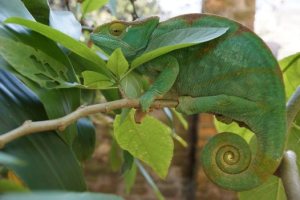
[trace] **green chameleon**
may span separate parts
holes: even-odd
[[[201,161],[206,174],[216,184],[224,188],[237,191],[248,190],[260,185],[276,171],[281,160],[285,145],[286,120],[285,97],[282,75],[277,62],[270,51],[261,39],[247,28],[231,20],[217,16],[201,14],[189,14],[172,18],[159,24],[159,17],[151,17],[143,20],[131,22],[115,21],[105,24],[97,28],[91,36],[92,41],[110,55],[117,48],[121,48],[125,56],[130,62],[145,51],[150,41],[155,43],[155,39],[173,31],[186,28],[209,27],[228,27],[227,32],[214,40],[177,49],[157,57],[136,68],[139,73],[149,76],[154,81],[150,87],[140,98],[140,103],[144,111],[148,109],[153,101],[158,98],[170,98],[178,100],[177,110],[183,114],[210,113],[215,114],[218,120],[227,123],[235,122],[249,129],[256,134],[257,146],[254,151],[239,135],[227,132],[218,134],[209,141],[202,152]]]

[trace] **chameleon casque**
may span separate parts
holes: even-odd
[[[248,190],[258,186],[274,173],[279,165],[284,151],[286,126],[285,95],[281,72],[276,61],[271,52],[260,38],[250,30],[236,22],[219,16],[200,14],[186,14],[159,23],[159,17],[151,17],[143,20],[131,22],[115,21],[105,24],[97,28],[91,36],[92,41],[110,55],[116,48],[120,48],[129,62],[144,52],[150,40],[174,30],[191,27],[229,27],[225,34],[211,41],[172,51],[153,59],[135,69],[139,73],[147,75],[153,80],[153,85],[139,98],[143,110],[147,110],[156,98],[176,99],[179,103],[176,109],[180,112],[188,115],[199,113],[211,113],[216,115],[218,120],[228,123],[234,121],[255,133],[257,141],[257,147],[252,151],[246,141],[236,134],[226,132],[218,134],[211,139],[205,147],[201,156],[201,162],[208,177],[215,183],[224,188],[237,191]]]

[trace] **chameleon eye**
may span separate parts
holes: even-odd
[[[121,23],[115,23],[111,24],[111,25],[109,29],[109,31],[112,35],[116,36],[120,36],[126,28],[126,25],[125,25]]]

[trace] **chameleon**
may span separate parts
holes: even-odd
[[[210,113],[215,115],[218,120],[227,123],[235,122],[255,133],[257,144],[255,149],[251,148],[243,138],[236,134],[228,132],[218,133],[208,141],[201,153],[201,164],[208,178],[217,185],[226,189],[238,191],[250,190],[264,183],[277,169],[281,161],[285,146],[286,138],[286,121],[285,94],[282,75],[276,60],[267,46],[256,34],[241,24],[226,18],[214,15],[204,14],[186,14],[160,22],[157,16],[131,22],[117,20],[98,26],[91,35],[91,41],[109,55],[116,49],[120,47],[129,63],[144,53],[150,41],[172,31],[185,28],[206,27],[228,27],[226,33],[215,39],[203,43],[177,49],[152,59],[135,69],[139,73],[148,77],[152,81],[151,85],[139,98],[142,109],[146,111],[155,99],[173,99],[178,100],[177,111],[187,115],[202,113]]]

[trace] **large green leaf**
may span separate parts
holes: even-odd
[[[76,19],[72,12],[68,11],[55,11],[51,10],[50,15],[50,26],[72,37],[77,40],[79,40],[81,35],[81,29],[82,29],[81,25]]]
[[[171,135],[171,131],[168,127],[158,120],[150,116],[146,116],[143,120],[141,124],[135,123],[134,116],[134,112],[132,110],[124,122],[120,124],[120,115],[117,116],[114,122],[114,135],[116,140],[121,147],[129,152],[135,157],[143,161],[149,165],[162,178],[166,177],[171,161],[173,154],[173,150],[174,146]]]
[[[12,40],[4,37],[0,37],[0,44],[1,42],[0,51],[0,55],[18,72],[24,76],[30,79],[36,83],[41,87],[50,89],[55,88],[66,88],[80,86],[79,82],[70,82],[69,74],[73,72],[73,69],[69,70],[66,66],[57,61],[43,52],[36,49],[23,43]]]
[[[283,59],[279,62],[281,69],[285,72],[283,73],[285,86],[287,99],[289,99],[298,86],[300,86],[300,53],[296,53]],[[300,139],[300,114],[298,113],[294,121],[294,124],[288,134],[288,141],[286,149],[288,150],[292,150],[296,153],[298,158],[297,161],[298,168],[300,169],[300,147],[299,143]]]
[[[131,68],[135,68],[146,62],[166,53],[173,51],[177,49],[184,48],[212,40],[221,36],[227,32],[228,28],[210,28],[207,27],[203,28],[187,28],[174,30],[157,37],[155,37],[151,40],[150,40],[147,48],[143,54],[132,61]]]
[[[122,200],[123,198],[113,195],[97,193],[90,193],[86,192],[82,193],[68,192],[34,192],[36,193],[20,194],[6,194],[1,196],[1,200]]]
[[[87,118],[82,118],[77,121],[78,136],[75,139],[72,146],[73,148],[73,150],[76,154],[78,160],[81,161],[87,160],[92,154],[94,152],[96,139],[95,129],[91,121]]]
[[[82,4],[82,16],[85,16],[86,13],[96,10],[104,6],[108,1],[109,0],[84,0]]]
[[[80,91],[76,88],[68,89],[50,90],[46,90],[41,88],[36,84],[25,77],[18,73],[5,61],[0,57],[1,64],[0,68],[6,69],[13,73],[24,82],[38,95],[44,106],[46,110],[47,114],[49,118],[57,118],[63,116],[68,113],[78,108],[80,103],[79,99],[80,95]],[[35,32],[29,30],[21,26],[15,25],[4,26],[0,24],[0,35],[7,38],[22,42],[27,45],[31,46],[34,48],[42,51],[64,65],[69,69],[72,69],[70,62],[62,50],[58,46],[55,42]],[[34,19],[27,10],[23,3],[19,0],[11,0],[9,1],[0,1],[0,21],[2,21],[9,17],[16,16],[23,17],[27,19]],[[71,125],[64,131],[60,133],[61,138],[63,138],[67,143],[71,144],[73,139],[77,135],[75,126]],[[74,73],[71,73],[67,76],[71,79],[68,81],[78,81]]]
[[[285,200],[287,199],[285,193],[281,180],[277,177],[273,176],[269,178],[268,181],[261,186],[256,188],[255,189],[239,193],[239,199],[242,200]]]
[[[21,18],[16,17],[12,17],[10,18],[5,20],[5,23],[9,24],[10,23],[22,25],[35,31],[49,38],[54,41],[58,42],[73,52],[93,62],[99,66],[99,73],[102,73],[107,76],[111,78],[112,78],[112,74],[107,70],[105,66],[106,66],[105,62],[95,53],[85,45],[82,43],[63,33],[57,30],[43,24],[29,20]]]
[[[49,24],[49,20],[50,10],[48,2],[48,0],[22,0],[22,1],[26,7],[32,15],[37,21],[47,25]]]
[[[0,1],[0,22],[4,21],[7,18],[14,16],[16,16],[24,18],[33,20],[34,19],[27,9],[25,7],[23,3],[19,0],[11,0],[7,1]]]
[[[86,189],[85,182],[83,178],[82,170],[72,151],[58,136],[53,130],[48,132],[40,133],[20,138],[8,144],[2,151],[14,156],[21,160],[26,164],[22,165],[8,165],[25,183],[30,189],[48,189],[69,190],[82,191]],[[10,74],[0,69],[0,134],[3,134],[21,125],[26,120],[30,119],[35,121],[48,119],[42,105],[34,94],[17,79]]]
[[[115,83],[114,84],[113,80],[112,80],[100,73],[92,71],[84,71],[82,74],[84,81],[84,86],[91,89],[107,89],[112,88]]]

